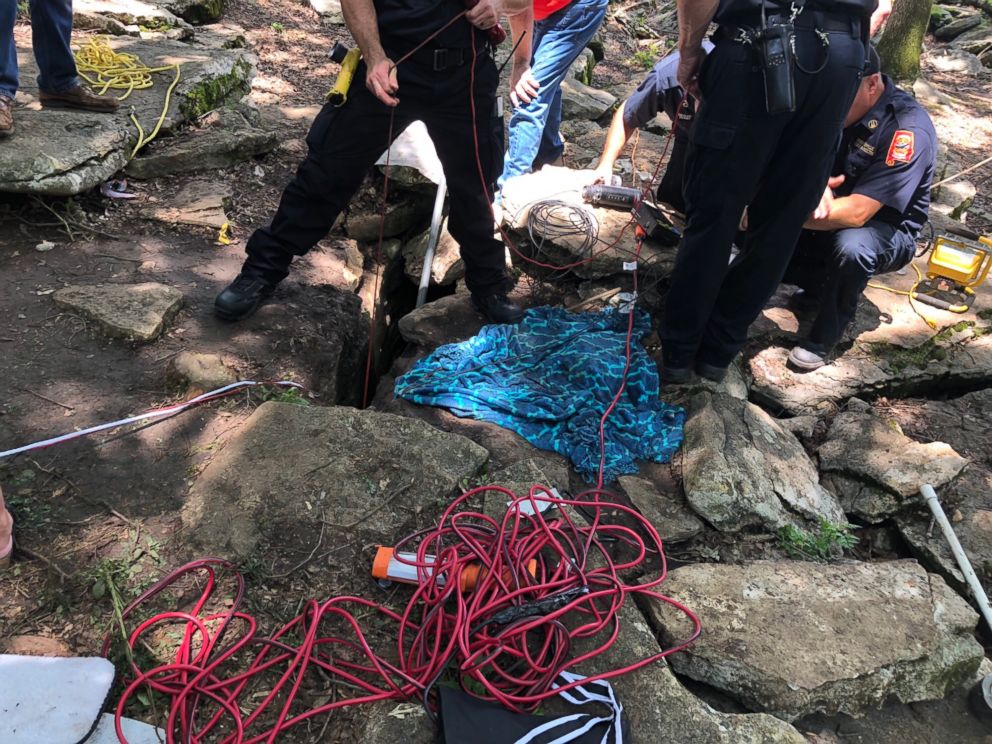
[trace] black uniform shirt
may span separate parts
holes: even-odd
[[[862,119],[844,130],[841,148],[834,165],[833,174],[845,174],[845,182],[834,191],[839,196],[860,194],[881,202],[883,206],[874,218],[891,224],[915,238],[927,219],[930,196],[930,187],[936,166],[937,140],[935,129],[927,112],[913,97],[896,87],[888,77],[883,76],[885,90],[877,103]]]
[[[404,53],[414,48],[464,10],[461,0],[373,0],[381,42],[384,48],[392,54]],[[429,47],[456,48],[468,48],[471,44],[471,26],[463,17],[429,43]]]

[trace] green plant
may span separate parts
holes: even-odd
[[[632,60],[635,64],[649,71],[655,64],[656,56],[654,48],[640,50],[634,53]]]
[[[272,22],[270,28],[276,33],[280,34],[284,32],[285,28],[283,24],[279,22]]]
[[[786,554],[795,559],[826,561],[841,557],[844,551],[852,549],[858,542],[858,537],[849,531],[856,529],[856,525],[832,523],[821,517],[819,523],[818,531],[814,533],[789,525],[783,527],[778,531],[779,546]]]
[[[310,401],[304,396],[300,388],[289,387],[287,388],[279,387],[277,388],[264,388],[262,395],[263,401],[271,401],[295,404],[305,406],[310,405]]]

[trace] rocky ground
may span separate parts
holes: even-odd
[[[76,0],[78,44],[106,32],[114,49],[136,53],[149,65],[181,63],[182,73],[160,136],[132,159],[137,133],[129,118],[44,113],[37,109],[27,25],[16,28],[23,72],[17,135],[0,149],[0,450],[173,402],[236,379],[299,381],[305,393],[253,390],[150,426],[116,431],[0,462],[0,482],[17,521],[15,564],[0,580],[0,638],[43,636],[60,639],[76,654],[96,653],[116,607],[190,557],[216,553],[235,561],[248,580],[248,607],[267,631],[296,615],[304,598],[352,594],[401,605],[403,589],[383,590],[367,576],[374,547],[432,523],[452,495],[471,483],[546,484],[575,491],[584,485],[562,457],[535,449],[509,431],[395,399],[393,378],[434,347],[475,334],[482,322],[458,292],[462,268],[446,233],[434,266],[430,304],[411,313],[433,195],[431,184],[397,173],[382,252],[375,251],[380,173],[373,174],[344,218],[255,317],[233,328],[212,318],[212,298],[237,271],[245,238],[267,219],[305,147],[303,136],[337,68],[325,56],[335,39],[349,40],[332,1],[249,0],[223,2]],[[956,566],[916,495],[920,482],[936,486],[984,583],[992,589],[992,438],[992,291],[985,287],[971,313],[959,316],[925,308],[931,329],[899,294],[870,288],[837,364],[801,378],[784,368],[784,356],[807,320],[789,310],[785,288],[755,325],[746,355],[724,386],[701,385],[670,393],[689,410],[685,446],[672,466],[648,464],[613,485],[619,496],[659,527],[674,569],[663,590],[699,611],[707,633],[689,650],[616,682],[639,741],[939,743],[992,741],[988,728],[967,712],[964,696],[982,672],[987,642]],[[928,104],[946,149],[940,158],[945,176],[982,159],[990,149],[989,21],[975,9],[940,6],[916,94]],[[645,68],[675,40],[673,7],[614,4],[603,30],[567,85],[566,166],[581,170],[595,160],[612,106],[636,86]],[[632,245],[623,238],[579,274],[522,272],[516,293],[527,304],[576,304],[622,288]],[[285,741],[431,741],[432,727],[419,711],[385,703],[301,728]],[[627,606],[619,644],[585,669],[612,668],[655,652],[682,633],[676,618],[651,605]],[[942,187],[934,212],[986,232],[992,228],[988,165]],[[654,244],[642,258],[642,300],[657,311],[674,251]],[[634,181],[653,171],[665,143],[661,118],[620,164]],[[151,89],[132,93],[135,115],[147,130],[160,113],[172,73],[162,72]],[[573,172],[549,169],[530,183],[537,194],[575,188]],[[854,524],[850,540],[801,538],[820,521]],[[369,408],[360,410],[369,338],[377,355]],[[98,188],[122,169],[132,199],[111,199]],[[601,241],[619,232],[623,217],[597,209]],[[550,256],[573,257],[580,248],[566,240],[544,246]],[[524,236],[526,213],[512,209],[510,234]],[[914,280],[909,270],[882,281],[904,291]],[[128,714],[151,721],[155,711],[136,701]]]

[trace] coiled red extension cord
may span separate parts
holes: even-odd
[[[136,625],[127,640],[134,650],[151,631],[179,622],[184,628],[174,661],[144,671],[137,667],[116,708],[118,738],[126,743],[119,721],[130,698],[144,686],[170,697],[167,742],[250,744],[276,741],[279,734],[311,718],[339,708],[376,701],[426,698],[445,670],[457,677],[463,688],[515,711],[527,711],[560,691],[550,687],[559,673],[597,656],[612,645],[620,631],[617,611],[637,595],[668,603],[686,615],[694,630],[684,642],[627,666],[590,675],[590,679],[606,679],[638,669],[685,647],[700,635],[700,622],[687,607],[655,591],[667,574],[661,538],[654,527],[633,508],[602,500],[604,493],[596,489],[561,501],[540,485],[521,497],[503,488],[488,485],[468,491],[449,505],[436,526],[402,539],[395,548],[414,552],[421,579],[402,614],[360,597],[339,596],[323,602],[308,600],[305,611],[267,638],[259,636],[254,618],[238,609],[244,596],[244,581],[225,560],[209,558],[193,562],[167,575],[122,611],[124,622],[155,596],[192,574],[204,574],[206,581],[191,611],[163,612]],[[355,690],[355,695],[301,711],[293,706],[304,679],[319,681],[318,671]],[[356,615],[361,611],[378,614],[377,628],[386,622],[395,628],[395,642],[387,661],[366,635]],[[511,502],[502,521],[466,508],[467,501],[480,494]],[[650,551],[661,557],[660,575],[641,584],[625,578],[625,573],[640,566]],[[226,610],[202,615],[218,601],[218,568],[237,584],[233,599]],[[603,509],[624,514],[635,522],[638,529],[599,520]],[[461,593],[461,574],[482,564],[474,591]],[[264,675],[274,680],[263,696],[242,694]],[[593,511],[592,525],[580,524],[570,516],[570,507]],[[631,557],[617,563],[607,546],[621,544]],[[559,506],[552,518],[540,512],[537,505],[552,500]],[[575,644],[584,639],[588,650],[573,655]],[[111,648],[109,634],[102,653]]]
[[[149,600],[191,575],[205,574],[204,587],[190,612],[163,612],[139,623],[126,638],[132,652],[153,629],[179,622],[184,627],[174,661],[145,670],[137,667],[115,710],[118,741],[127,744],[120,723],[129,699],[145,686],[170,698],[166,732],[168,744],[255,744],[275,742],[281,733],[309,719],[343,707],[378,701],[422,698],[430,711],[432,688],[447,670],[472,694],[522,712],[582,682],[551,688],[559,673],[596,657],[614,643],[620,631],[617,612],[637,594],[672,605],[686,616],[694,629],[684,641],[625,667],[589,674],[591,680],[610,678],[637,670],[686,647],[702,633],[699,619],[684,605],[655,591],[668,575],[661,536],[648,520],[604,491],[605,423],[624,393],[630,362],[634,313],[629,314],[625,348],[626,364],[619,389],[600,420],[601,465],[596,488],[561,501],[537,484],[523,497],[495,485],[468,490],[449,505],[436,526],[403,538],[394,548],[415,553],[420,580],[402,614],[365,598],[350,596],[308,601],[303,612],[267,638],[258,635],[254,617],[239,610],[244,596],[244,580],[226,560],[206,557],[175,570],[135,599],[120,615],[125,622]],[[354,690],[356,695],[301,711],[293,706],[305,679],[323,674]],[[356,615],[360,611],[395,625],[394,664],[375,651]],[[484,493],[510,502],[502,521],[466,508],[467,501]],[[216,602],[217,569],[227,572],[237,588],[227,610],[202,615]],[[660,574],[651,580],[633,584],[623,575],[639,567],[650,553],[660,556]],[[562,269],[578,266],[617,244],[634,221],[633,217],[613,242],[591,257],[562,267],[541,263],[520,253],[501,227],[504,239],[518,257],[545,268]],[[470,92],[476,162],[482,187],[487,192],[479,151],[474,94],[475,35]],[[600,520],[604,509],[633,519],[637,529]],[[241,697],[265,675],[276,678],[265,694]],[[461,592],[461,575],[469,569],[479,578],[472,592]],[[617,564],[606,544],[621,545],[633,556]],[[580,525],[570,515],[570,508],[592,513],[591,525]],[[538,506],[552,500],[558,505],[553,518],[543,515]],[[671,139],[671,133],[645,195],[652,186]],[[579,640],[589,647],[582,654],[570,653]],[[101,653],[109,654],[112,636],[108,633]],[[637,235],[635,261],[641,252],[643,236]],[[637,271],[632,272],[636,294]]]

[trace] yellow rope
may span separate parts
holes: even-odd
[[[869,287],[908,297],[910,306],[917,316],[919,316],[934,331],[937,327],[937,323],[926,317],[919,309],[916,304],[914,296],[919,284],[923,282],[923,274],[915,263],[911,264],[917,276],[917,280],[910,289],[909,291],[900,290],[884,285],[872,282],[867,283]]]
[[[159,133],[169,110],[172,94],[180,79],[181,70],[179,63],[158,67],[149,67],[143,64],[137,55],[113,51],[106,36],[97,36],[86,42],[74,55],[79,75],[102,96],[109,90],[125,90],[124,94],[118,97],[119,102],[127,99],[133,91],[147,89],[153,86],[152,74],[175,70],[175,77],[166,93],[163,109],[153,130],[146,136],[144,130],[132,111],[130,118],[138,132],[138,140],[131,154],[132,158]]]

